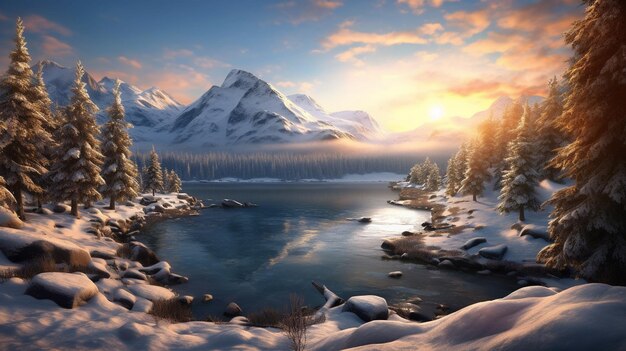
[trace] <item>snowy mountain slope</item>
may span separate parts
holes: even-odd
[[[169,123],[182,110],[183,106],[166,93],[154,87],[144,90],[123,81],[120,87],[122,92],[122,102],[126,111],[126,120],[135,127],[130,129],[130,133],[136,143],[157,141],[160,139],[155,137],[155,132],[159,125]],[[44,80],[51,99],[55,103],[61,106],[68,104],[71,97],[71,89],[74,78],[74,70],[60,65],[52,61],[42,61]],[[87,86],[87,90],[92,100],[100,109],[97,115],[97,119],[100,124],[106,121],[106,109],[112,102],[112,90],[116,79],[105,77],[98,82],[87,72],[83,79]]]
[[[309,113],[320,121],[328,123],[337,127],[353,135],[359,140],[375,140],[383,138],[385,133],[381,128],[374,118],[370,116],[367,112],[358,110],[354,111],[344,111],[329,113],[310,96],[303,94],[294,94],[287,97],[298,106]]]
[[[269,143],[281,143],[344,139],[354,139],[352,134],[317,118],[294,103],[271,85],[248,72],[234,69],[230,72],[221,86],[214,86],[188,107],[172,122],[169,131],[172,137],[172,145],[176,148],[194,149],[230,145]]]

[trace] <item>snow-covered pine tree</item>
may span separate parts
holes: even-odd
[[[101,191],[102,195],[110,198],[110,204],[109,208],[115,210],[115,201],[122,201],[134,198],[139,193],[139,185],[137,181],[138,172],[135,164],[131,159],[131,153],[130,149],[132,142],[127,130],[131,125],[125,121],[124,117],[125,113],[121,100],[120,81],[117,79],[113,91],[114,99],[112,105],[107,109],[109,119],[102,128],[102,153],[104,157],[104,162],[102,168],[102,177],[106,181]]]
[[[460,181],[457,177],[457,162],[456,155],[453,155],[448,161],[447,165],[446,174],[446,195],[451,196],[455,196],[457,193],[460,186]]]
[[[172,192],[170,190],[170,176],[169,171],[167,168],[163,167],[162,169],[163,189],[164,192],[168,193]]]
[[[526,106],[524,114],[517,129],[517,136],[514,141],[510,144],[510,150],[509,155],[506,160],[508,166],[504,173],[501,192],[499,199],[500,201],[497,208],[500,213],[508,213],[514,211],[519,211],[519,221],[525,221],[525,208],[536,211],[541,205],[536,193],[535,188],[538,184],[539,173],[538,168],[536,137],[536,130],[532,111],[530,107]]]
[[[24,30],[22,20],[18,17],[16,26],[15,49],[11,52],[9,68],[6,74],[0,83],[0,89],[3,93],[0,99],[0,122],[4,125],[0,130],[0,176],[4,177],[8,188],[12,193],[16,201],[16,212],[21,219],[25,220],[23,197],[25,191],[38,197],[44,190],[37,182],[47,172],[46,165],[47,161],[42,152],[44,145],[51,143],[51,136],[45,127],[47,123],[46,117],[41,111],[39,102],[33,99],[33,73],[30,67],[30,57],[23,34]]]
[[[488,168],[488,162],[486,158],[482,153],[484,149],[481,145],[481,140],[477,137],[469,146],[468,150],[469,154],[467,164],[467,168],[459,191],[464,195],[472,195],[473,201],[477,201],[477,197],[481,195],[484,191],[484,183],[490,179],[490,176]]]
[[[439,190],[439,189],[441,182],[440,170],[436,163],[434,163],[429,167],[428,174],[425,186],[426,190],[431,191],[435,191]]]
[[[89,97],[82,78],[84,74],[83,67],[79,60],[76,66],[75,78],[72,89],[72,96],[69,104],[64,110],[64,120],[59,130],[59,135],[58,139],[60,143],[55,156],[56,162],[51,168],[51,191],[54,198],[58,201],[71,200],[71,214],[78,217],[78,203],[84,203],[87,208],[91,201],[96,201],[102,197],[98,190],[105,183],[100,174],[103,156],[100,152],[100,144],[97,137],[100,133],[95,118],[95,114],[98,109]]]
[[[154,196],[157,191],[163,191],[163,174],[161,168],[161,164],[158,155],[153,147],[151,152],[149,161],[145,175],[145,190],[151,191]]]
[[[169,180],[168,182],[169,186],[168,190],[171,194],[173,192],[175,193],[179,193],[182,189],[182,182],[180,178],[176,172],[172,169],[171,171],[170,169],[168,176]]]
[[[469,155],[469,146],[467,142],[463,142],[455,156],[455,176],[457,180],[457,193],[460,188],[462,182],[465,177],[465,174],[467,170],[467,163]]]
[[[559,170],[552,165],[549,165],[549,161],[556,155],[556,149],[565,144],[565,135],[557,126],[556,121],[563,111],[563,103],[556,76],[549,83],[549,92],[548,96],[542,104],[540,117],[537,121],[539,138],[538,142],[540,146],[539,150],[540,156],[539,162],[543,169],[542,175],[546,178],[555,181],[559,179]]]
[[[548,230],[554,243],[541,250],[537,258],[549,266],[558,268],[571,267],[576,268],[581,276],[592,281],[626,285],[626,156],[626,146],[624,135],[626,128],[626,80],[624,75],[626,65],[626,2],[619,0],[587,0],[585,18],[575,22],[565,37],[574,50],[574,56],[565,75],[570,89],[566,96],[564,110],[557,122],[572,139],[572,143],[559,150],[552,165],[563,170],[565,176],[574,180],[575,184],[556,192],[549,201],[554,207]]]
[[[501,186],[501,182],[504,170],[506,169],[506,161],[508,145],[516,136],[515,133],[520,120],[524,112],[524,107],[521,102],[521,98],[508,105],[502,117],[497,134],[496,141],[496,146],[494,149],[495,168],[494,173],[495,180],[494,187],[498,190]]]
[[[56,131],[59,126],[55,113],[51,110],[52,102],[49,97],[43,77],[43,63],[40,61],[37,66],[37,70],[32,91],[32,99],[38,105],[40,113],[45,116],[45,123],[43,126],[52,137],[56,132]],[[44,201],[49,197],[47,193],[50,181],[49,175],[47,172],[38,178],[36,182],[45,190],[37,196],[37,201],[38,209],[41,210]],[[51,142],[43,143],[39,146],[44,147],[41,151],[44,156],[45,162],[45,166],[48,167],[54,158],[54,155],[57,143],[53,136],[50,141]]]
[[[495,119],[491,111],[489,117],[480,123],[478,127],[479,137],[481,139],[481,143],[483,150],[480,152],[486,157],[490,167],[495,166],[499,162],[497,146],[497,142],[499,126],[499,122]]]
[[[414,166],[413,167],[410,172],[410,182],[414,184],[420,184],[422,185],[426,183],[430,170],[434,163],[433,163],[428,156],[423,163],[419,163]]]

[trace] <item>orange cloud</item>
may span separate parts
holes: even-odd
[[[542,80],[537,81],[530,84],[518,84],[514,81],[506,81],[506,82],[495,80],[473,79],[457,85],[452,86],[447,90],[450,92],[458,95],[465,96],[477,95],[495,99],[501,96],[511,96],[516,97],[524,95],[545,95],[547,86],[547,83]]]
[[[294,25],[298,25],[305,22],[317,21],[326,16],[331,14],[336,8],[343,6],[343,2],[335,0],[307,0],[303,2],[297,2],[292,0],[290,1],[282,2],[272,6],[279,11],[281,15],[281,19],[276,21],[277,25],[283,22],[282,18],[287,18],[287,21]]]
[[[119,56],[117,60],[124,64],[132,67],[136,69],[140,69],[142,68],[142,64],[137,60],[131,59],[124,56]]]
[[[340,62],[351,62],[359,66],[365,63],[359,59],[358,59],[357,55],[374,52],[376,51],[376,47],[372,45],[365,45],[363,46],[359,46],[351,48],[345,51],[340,53],[335,56]]]
[[[52,31],[62,35],[67,36],[71,35],[72,33],[69,29],[55,22],[49,20],[41,16],[37,15],[29,15],[24,18],[24,23],[26,30],[31,32],[38,33],[46,34]]]
[[[423,14],[424,8],[428,5],[437,8],[442,6],[444,2],[459,1],[457,0],[401,0],[396,0],[397,4],[402,5],[406,5],[416,14]]]
[[[57,38],[47,35],[42,35],[42,42],[41,46],[44,56],[49,58],[62,57],[71,55],[73,52],[73,48],[68,44],[57,39]]]
[[[389,46],[401,44],[426,44],[430,40],[426,37],[444,28],[439,23],[429,23],[425,24],[413,31],[392,32],[384,33],[375,33],[354,31],[350,27],[353,22],[345,22],[340,27],[338,31],[325,38],[322,43],[322,47],[327,50],[337,47],[359,43],[360,44],[365,44]]]

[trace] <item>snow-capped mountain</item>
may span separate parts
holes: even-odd
[[[230,72],[221,86],[213,86],[197,100],[186,108],[175,120],[169,129],[173,137],[172,144],[189,149],[200,149],[219,146],[267,143],[285,143],[343,139],[358,139],[358,135],[333,123],[318,105],[319,111],[309,111],[295,103],[270,84],[248,72],[234,69]]]
[[[309,113],[320,121],[328,123],[337,127],[351,134],[357,139],[362,141],[369,140],[377,140],[385,136],[385,132],[381,128],[374,118],[364,111],[357,110],[355,111],[344,111],[329,113],[322,107],[310,96],[303,94],[294,94],[287,97],[298,106]]]
[[[154,140],[154,134],[159,125],[168,124],[180,113],[184,106],[163,91],[153,87],[144,91],[123,81],[120,86],[122,94],[122,102],[126,111],[126,120],[134,126],[129,132],[135,143],[148,142],[159,142],[158,139]],[[48,92],[52,101],[61,106],[68,104],[71,96],[71,89],[74,78],[74,69],[62,66],[55,62],[46,60],[43,63],[43,74]],[[97,115],[97,119],[100,124],[106,121],[106,109],[111,103],[113,98],[112,91],[116,79],[105,77],[98,82],[86,71],[83,80],[86,84],[86,88],[92,100],[100,109]]]

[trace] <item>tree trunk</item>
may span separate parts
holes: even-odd
[[[110,204],[109,209],[114,210],[115,210],[115,200],[114,196],[111,196],[110,200]]]
[[[477,198],[476,194],[473,194],[473,201],[476,202],[477,202]]]
[[[155,196],[155,190],[153,187],[152,191],[152,195]]]
[[[84,205],[84,209],[89,209],[91,207],[91,203],[88,199],[87,201],[85,201]]]
[[[26,221],[25,213],[24,208],[22,192],[22,189],[20,184],[16,184],[14,192],[15,192],[14,196],[16,200],[16,211],[18,215],[18,216],[22,221]]]
[[[43,211],[42,210],[43,202],[40,195],[39,197],[38,195],[37,200],[37,207],[39,212]]]
[[[74,196],[71,201],[71,215],[72,215],[78,218],[78,202],[76,198]]]
[[[523,222],[524,220],[525,222],[525,219],[524,206],[520,206],[519,211],[519,220]]]

